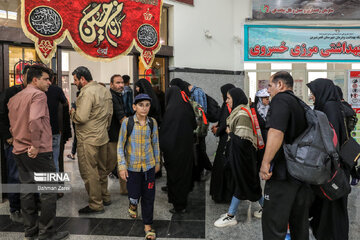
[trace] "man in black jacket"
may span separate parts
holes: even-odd
[[[4,90],[0,96],[0,132],[1,140],[4,144],[4,149],[6,162],[7,176],[7,184],[20,184],[19,180],[18,169],[12,153],[13,145],[13,139],[9,129],[10,127],[9,117],[8,116],[9,110],[7,105],[11,97],[15,96],[15,95],[26,87],[27,83],[26,76],[27,78],[27,72],[31,65],[26,65],[23,69],[23,84],[13,86]],[[8,198],[10,205],[10,219],[14,222],[23,223],[23,219],[22,215],[20,211],[21,208],[20,203],[20,193],[8,193]]]
[[[109,136],[108,151],[107,167],[108,173],[115,169],[117,162],[117,146],[120,128],[123,120],[126,116],[124,109],[123,97],[121,93],[124,89],[124,83],[123,79],[120,75],[116,74],[111,77],[110,86],[110,91],[112,95],[113,105],[113,114],[111,123],[110,128],[108,132]],[[119,178],[120,186],[120,194],[127,194],[126,182]]]

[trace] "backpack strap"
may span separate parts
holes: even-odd
[[[154,125],[153,118],[152,117],[148,117],[149,121],[149,123],[148,123],[150,128],[151,138],[152,140],[153,136],[153,131]]]
[[[134,126],[135,122],[134,124],[134,118],[135,117],[132,116],[128,117],[127,127],[127,131],[125,145],[126,146],[128,142],[128,140],[132,133]],[[153,138],[153,134],[154,122],[152,118],[150,117],[148,117],[149,122],[148,124],[150,128],[151,139]]]
[[[128,142],[128,140],[133,130],[134,126],[134,118],[133,116],[129,116],[128,118],[127,127],[127,133],[126,135],[125,146],[124,146],[125,148]]]
[[[242,107],[240,108],[245,111],[248,115],[250,118],[252,125],[253,131],[256,137],[258,135],[256,129],[254,125],[254,122],[252,116],[248,110],[246,108]]]
[[[189,98],[185,92],[184,91],[180,91],[183,99],[185,103],[186,102],[189,102]]]

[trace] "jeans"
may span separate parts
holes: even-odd
[[[235,216],[239,205],[241,200],[240,200],[234,196],[233,195],[231,202],[228,212],[229,215]],[[258,201],[261,206],[263,206],[264,201],[264,197],[262,196]]]
[[[53,134],[52,139],[52,140],[53,158],[56,170],[56,172],[59,172],[59,160],[60,148],[61,134]]]
[[[20,183],[19,178],[18,168],[12,152],[13,148],[13,146],[8,144],[6,141],[4,144],[4,149],[7,167],[7,182],[8,184],[15,183],[13,184],[18,184]],[[20,193],[7,193],[9,202],[10,204],[10,212],[12,213],[21,209],[20,202]]]

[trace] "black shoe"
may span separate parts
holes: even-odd
[[[111,200],[107,202],[103,201],[103,205],[105,206],[109,206],[113,203],[112,202]]]
[[[57,193],[57,199],[59,199],[63,197],[64,195],[64,193]]]
[[[61,240],[68,239],[70,235],[68,231],[63,231],[65,232],[55,232],[49,236],[44,238],[39,238],[39,240],[44,240],[42,239],[51,240]]]
[[[155,174],[155,179],[161,178],[162,176],[162,171],[160,168],[160,171]]]
[[[100,210],[94,210],[92,209],[88,206],[87,206],[83,208],[78,211],[80,215],[81,214],[94,214],[92,213],[99,214],[104,213],[105,211],[104,209]]]
[[[161,187],[161,190],[164,192],[168,192],[168,186],[165,186]]]
[[[173,208],[169,210],[170,213],[175,214],[180,214],[187,213],[186,209],[185,208],[180,210],[175,210],[175,208]]]

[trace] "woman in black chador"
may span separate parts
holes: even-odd
[[[148,116],[151,117],[155,118],[155,119],[160,127],[162,117],[161,110],[161,106],[157,96],[151,84],[148,80],[144,79],[141,79],[135,83],[135,89],[134,94],[135,96],[141,93],[143,93],[148,95],[152,98],[150,110]]]
[[[334,201],[327,200],[316,197],[314,202],[310,210],[310,214],[313,218],[310,223],[314,234],[317,240],[348,240],[349,224],[347,206],[348,195],[344,196],[344,197]],[[311,91],[314,102],[315,109],[324,112],[335,130],[340,146],[345,142],[347,138],[344,120],[341,110],[341,101],[334,83],[328,79],[317,79],[307,84],[307,85]],[[349,179],[350,174],[350,170],[341,162],[341,166]]]
[[[193,154],[194,154],[193,148],[194,142],[193,131],[196,127],[195,116],[185,94],[181,94],[180,88],[173,86],[166,91],[165,101],[166,99],[166,108],[163,120],[160,129],[160,148],[164,155],[164,163],[167,173],[168,198],[169,202],[173,204],[174,208],[169,211],[173,213],[178,212],[185,212],[188,194],[191,190],[192,186],[192,170],[194,158]]]
[[[211,176],[210,189],[210,194],[213,200],[218,203],[225,202],[230,202],[234,192],[234,184],[231,172],[231,169],[227,166],[225,166],[226,161],[225,152],[225,148],[228,137],[228,135],[225,130],[226,130],[226,120],[231,112],[231,108],[226,104],[227,92],[231,89],[236,87],[232,84],[226,84],[221,87],[221,91],[223,98],[224,102],[223,102],[220,114],[220,119],[217,125],[212,128],[213,133],[219,138],[218,146],[215,157]]]
[[[236,214],[240,201],[243,200],[258,201],[261,197],[261,191],[259,175],[257,167],[257,157],[256,153],[257,149],[257,137],[255,131],[250,109],[248,105],[248,99],[244,92],[239,88],[233,88],[228,91],[227,98],[227,102],[232,110],[226,121],[227,128],[226,131],[228,133],[229,137],[227,148],[227,160],[232,172],[235,183],[235,191],[233,196],[227,213],[222,215],[214,224],[217,227],[223,227],[237,224],[236,218]]]

